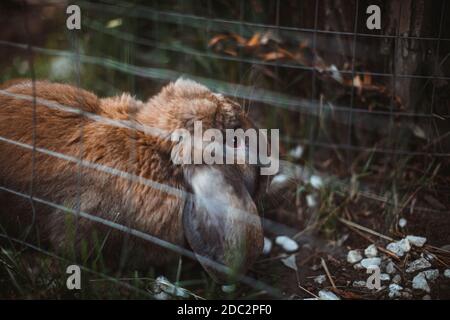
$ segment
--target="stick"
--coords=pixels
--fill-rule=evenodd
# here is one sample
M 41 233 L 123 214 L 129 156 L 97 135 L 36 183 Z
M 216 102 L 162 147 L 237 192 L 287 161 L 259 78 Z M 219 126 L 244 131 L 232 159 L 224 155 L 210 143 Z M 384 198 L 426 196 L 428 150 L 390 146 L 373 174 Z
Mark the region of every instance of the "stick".
M 333 289 L 337 291 L 339 289 L 337 289 L 333 279 L 332 278 L 328 268 L 324 259 L 322 257 L 321 259 L 321 264 L 324 269 L 331 284 L 333 288 Z

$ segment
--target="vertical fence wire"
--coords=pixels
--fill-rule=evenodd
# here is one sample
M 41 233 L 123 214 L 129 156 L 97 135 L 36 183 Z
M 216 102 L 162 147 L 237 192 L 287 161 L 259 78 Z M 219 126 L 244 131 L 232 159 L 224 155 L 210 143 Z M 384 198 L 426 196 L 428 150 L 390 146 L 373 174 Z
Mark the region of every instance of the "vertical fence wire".
M 352 146 L 353 122 L 353 114 L 355 95 L 355 78 L 356 72 L 355 74 L 356 52 L 357 48 L 356 48 L 358 29 L 359 7 L 359 0 L 356 0 L 355 5 L 354 20 L 353 31 L 352 50 L 351 48 L 352 53 L 351 70 L 351 80 L 352 86 L 351 84 L 350 103 L 350 109 L 348 115 L 348 125 L 347 144 Z M 348 164 L 351 164 L 353 154 L 350 149 L 347 153 L 347 159 Z
M 435 99 L 436 89 L 436 79 L 437 73 L 440 67 L 440 58 L 441 42 L 443 29 L 444 19 L 446 11 L 446 6 L 447 0 L 442 0 L 441 14 L 440 18 L 438 35 L 436 49 L 434 65 L 432 70 L 433 74 L 432 86 L 430 114 L 434 114 Z M 437 138 L 439 143 L 433 143 L 433 152 L 438 152 L 438 145 L 440 150 L 439 151 L 443 152 L 443 148 L 440 142 L 440 131 L 437 125 L 435 116 L 431 121 L 436 131 Z M 449 113 L 447 110 L 447 114 Z
M 27 40 L 27 51 L 28 66 L 30 71 L 30 75 L 32 82 L 32 109 L 33 107 L 32 116 L 32 142 L 33 150 L 32 148 L 31 169 L 31 173 L 29 189 L 29 201 L 30 203 L 32 216 L 30 225 L 28 229 L 25 234 L 24 239 L 26 239 L 33 230 L 35 226 L 37 215 L 35 204 L 33 199 L 34 191 L 35 178 L 36 158 L 36 147 L 37 143 L 36 139 L 37 133 L 36 134 L 37 118 L 36 93 L 36 77 L 34 65 L 34 56 L 32 46 L 33 46 L 28 19 L 29 15 L 29 7 L 27 1 L 22 0 L 22 7 L 24 11 L 22 16 L 23 18 L 23 25 L 25 33 Z

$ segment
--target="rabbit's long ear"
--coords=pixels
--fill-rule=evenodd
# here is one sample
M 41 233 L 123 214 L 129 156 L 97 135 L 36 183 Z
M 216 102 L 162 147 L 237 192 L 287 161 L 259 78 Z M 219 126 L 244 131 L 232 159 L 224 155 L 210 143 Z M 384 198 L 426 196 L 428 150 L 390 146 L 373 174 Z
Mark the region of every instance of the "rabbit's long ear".
M 224 166 L 219 169 L 209 166 L 192 166 L 185 171 L 186 179 L 194 195 L 183 214 L 183 222 L 186 239 L 194 252 L 198 257 L 200 262 L 206 270 L 216 281 L 224 283 L 233 281 L 238 273 L 243 273 L 254 261 L 262 251 L 263 237 L 261 222 L 258 215 L 256 207 L 249 193 L 241 180 L 224 172 Z M 212 263 L 228 267 L 231 273 L 227 274 L 217 270 Z

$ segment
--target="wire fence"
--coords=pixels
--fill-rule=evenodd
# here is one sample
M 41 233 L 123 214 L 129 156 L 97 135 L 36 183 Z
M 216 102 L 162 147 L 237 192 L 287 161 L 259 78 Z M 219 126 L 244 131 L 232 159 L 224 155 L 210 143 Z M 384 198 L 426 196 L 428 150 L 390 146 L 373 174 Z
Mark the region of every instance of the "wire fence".
M 281 0 L 274 1 L 274 24 L 245 21 L 245 13 L 249 11 L 250 2 L 240 1 L 233 2 L 236 19 L 214 18 L 212 1 L 202 1 L 202 12 L 208 12 L 208 17 L 189 12 L 189 4 L 177 4 L 186 11 L 178 12 L 155 8 L 159 5 L 145 5 L 122 1 L 105 0 L 100 2 L 79 1 L 83 14 L 83 28 L 102 37 L 110 37 L 127 47 L 168 52 L 183 59 L 181 64 L 168 68 L 166 63 L 145 65 L 145 58 L 138 63 L 130 51 L 125 62 L 110 57 L 106 54 L 85 54 L 81 35 L 75 32 L 69 33 L 70 46 L 66 51 L 60 48 L 36 45 L 32 39 L 29 21 L 30 4 L 24 0 L 23 24 L 27 42 L 0 38 L 0 47 L 24 52 L 27 57 L 29 75 L 33 83 L 33 96 L 14 94 L 5 89 L 0 90 L 0 95 L 32 102 L 33 108 L 33 132 L 31 145 L 0 136 L 0 142 L 17 146 L 32 152 L 30 187 L 27 194 L 1 185 L 0 190 L 29 200 L 35 217 L 34 203 L 42 204 L 81 219 L 86 219 L 160 246 L 176 253 L 201 262 L 224 273 L 233 274 L 232 270 L 206 257 L 202 257 L 187 249 L 132 228 L 102 218 L 92 213 L 82 211 L 81 183 L 83 176 L 83 168 L 89 168 L 126 179 L 131 183 L 138 183 L 192 201 L 190 193 L 134 174 L 88 161 L 82 158 L 83 146 L 79 156 L 68 155 L 37 146 L 36 137 L 36 111 L 37 105 L 64 112 L 75 114 L 97 122 L 158 136 L 168 134 L 159 128 L 153 128 L 137 125 L 132 119 L 117 121 L 75 108 L 39 98 L 35 90 L 37 56 L 68 58 L 74 65 L 75 83 L 79 88 L 84 87 L 83 68 L 87 66 L 97 67 L 104 71 L 113 70 L 126 77 L 148 79 L 152 81 L 166 82 L 177 78 L 182 75 L 199 81 L 213 90 L 243 101 L 250 108 L 269 106 L 275 112 L 279 110 L 294 112 L 315 124 L 325 119 L 338 123 L 347 129 L 342 143 L 317 140 L 317 125 L 311 125 L 303 138 L 292 137 L 289 132 L 282 136 L 283 142 L 310 146 L 312 158 L 317 147 L 347 152 L 349 162 L 352 158 L 352 152 L 376 153 L 382 155 L 420 157 L 449 161 L 450 153 L 445 147 L 436 147 L 449 136 L 448 131 L 431 139 L 421 150 L 402 149 L 392 143 L 391 147 L 382 145 L 364 146 L 353 143 L 357 123 L 362 116 L 369 123 L 365 129 L 374 135 L 381 128 L 387 129 L 389 138 L 396 129 L 395 124 L 401 119 L 414 122 L 427 121 L 449 121 L 448 105 L 445 113 L 436 110 L 436 98 L 442 89 L 437 87 L 436 81 L 450 81 L 450 76 L 438 71 L 446 62 L 450 54 L 447 50 L 450 39 L 444 36 L 446 1 L 442 1 L 438 26 L 438 34 L 434 36 L 402 34 L 399 25 L 401 10 L 398 11 L 397 24 L 394 34 L 361 33 L 361 14 L 365 1 L 353 0 L 352 31 L 327 30 L 319 28 L 319 16 L 327 1 L 314 0 L 312 28 L 281 25 Z M 372 71 L 368 68 L 360 69 L 357 56 L 358 40 L 366 38 L 393 42 L 393 57 L 397 57 L 402 41 L 419 41 L 436 42 L 432 75 L 400 73 L 394 65 L 391 72 Z M 290 41 L 310 41 L 311 63 L 302 63 L 280 59 L 268 60 L 245 56 L 240 52 L 233 54 L 214 51 L 207 42 L 216 34 L 235 34 L 249 39 L 257 33 L 266 33 L 270 31 Z M 40 153 L 76 164 L 78 168 L 77 189 L 77 203 L 74 208 L 35 196 L 35 156 Z M 286 90 L 276 81 L 271 89 L 253 84 L 245 85 L 247 75 L 246 66 L 251 73 L 257 67 L 273 68 L 277 80 L 285 70 L 310 73 L 309 96 L 296 95 Z M 354 82 L 359 76 L 385 78 L 391 85 L 387 94 L 389 102 L 382 110 L 357 107 L 356 102 L 359 88 Z M 432 85 L 430 107 L 428 111 L 396 108 L 397 82 L 404 80 L 421 81 Z M 109 27 L 98 17 L 101 13 L 109 19 L 119 16 L 131 20 L 136 19 L 149 22 L 154 30 L 160 31 L 164 28 L 179 29 L 174 33 L 180 40 L 168 42 L 160 38 L 164 33 L 143 37 L 143 32 L 124 31 Z M 318 64 L 322 58 L 318 53 L 329 50 L 324 39 L 329 36 L 350 39 L 350 63 L 344 68 L 325 69 Z M 187 72 L 183 69 L 193 58 L 237 64 L 238 76 L 228 76 L 239 81 L 228 81 L 215 76 L 211 70 L 201 73 L 191 69 Z M 323 77 L 333 73 L 350 77 L 349 98 L 343 102 L 323 101 Z M 278 298 L 282 296 L 278 289 L 243 273 L 238 277 L 241 282 Z M 356 193 L 371 200 L 392 206 L 399 206 L 368 187 L 361 187 Z M 263 225 L 275 234 L 290 228 L 294 234 L 301 231 L 263 217 Z M 352 187 L 349 180 L 327 175 L 330 183 L 334 183 L 347 193 Z M 448 213 L 446 209 L 440 210 L 408 204 L 402 208 L 433 213 Z M 14 239 L 5 234 L 0 236 L 61 259 L 61 258 L 21 239 Z M 204 41 L 199 44 L 183 34 L 192 30 L 203 35 Z M 39 6 L 65 6 L 66 1 L 42 1 Z M 313 174 L 322 174 L 311 168 L 305 168 L 302 173 L 305 181 Z M 281 41 L 276 41 L 278 51 L 282 45 Z M 244 217 L 243 223 L 253 223 Z M 112 276 L 105 279 L 117 282 Z M 124 284 L 129 288 L 139 290 L 128 284 Z M 83 126 L 80 135 L 83 142 Z

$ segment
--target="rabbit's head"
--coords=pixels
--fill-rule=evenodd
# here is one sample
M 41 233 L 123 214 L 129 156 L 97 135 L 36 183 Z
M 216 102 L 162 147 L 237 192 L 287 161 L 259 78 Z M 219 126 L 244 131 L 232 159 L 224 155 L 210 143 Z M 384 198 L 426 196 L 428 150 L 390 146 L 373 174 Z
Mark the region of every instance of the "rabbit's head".
M 189 195 L 183 214 L 183 228 L 187 242 L 203 266 L 214 279 L 220 282 L 230 282 L 230 274 L 226 275 L 211 264 L 211 260 L 228 268 L 237 274 L 243 273 L 254 261 L 262 251 L 263 241 L 263 231 L 256 204 L 264 189 L 265 184 L 258 164 L 240 163 L 226 164 L 225 157 L 230 150 L 247 150 L 244 145 L 235 138 L 230 142 L 226 135 L 227 129 L 255 129 L 253 124 L 239 104 L 219 94 L 214 93 L 204 86 L 190 80 L 180 79 L 163 88 L 161 92 L 149 100 L 145 112 L 138 114 L 138 121 L 145 125 L 158 128 L 165 142 L 166 152 L 170 154 L 174 164 L 182 167 L 185 189 Z M 199 151 L 205 156 L 207 146 L 211 147 L 211 141 L 215 141 L 215 156 L 224 158 L 223 164 L 208 161 L 203 158 L 196 160 L 194 154 Z M 223 141 L 195 136 L 195 127 L 201 124 L 203 134 L 210 128 L 217 134 L 222 133 Z M 185 143 L 180 140 L 179 131 L 190 134 L 191 143 Z M 190 161 L 181 161 L 187 154 L 191 155 Z

